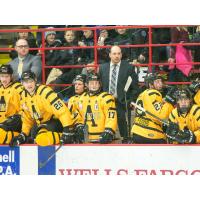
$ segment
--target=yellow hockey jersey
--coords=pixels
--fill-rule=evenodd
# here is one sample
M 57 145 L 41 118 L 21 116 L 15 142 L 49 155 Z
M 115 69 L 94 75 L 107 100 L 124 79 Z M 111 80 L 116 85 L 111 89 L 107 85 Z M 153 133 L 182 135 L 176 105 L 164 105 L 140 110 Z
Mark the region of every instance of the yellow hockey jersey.
M 91 96 L 87 93 L 85 93 L 81 95 L 78 103 L 78 112 L 80 113 L 78 121 L 78 123 L 87 124 L 88 126 L 89 140 L 99 140 L 99 135 L 105 131 L 105 128 L 112 130 L 114 134 L 115 133 L 117 126 L 117 118 L 116 107 L 114 97 L 106 92 L 103 92 L 97 95 Z
M 136 108 L 135 112 L 135 116 L 131 132 L 131 134 L 136 134 L 146 138 L 155 139 L 166 139 L 166 137 L 162 129 L 162 124 L 160 121 Z M 143 107 L 143 108 L 161 119 L 168 119 L 169 115 L 173 108 L 173 107 L 170 103 L 164 102 L 162 96 L 160 92 L 154 89 L 148 89 L 146 90 L 140 94 L 136 102 L 139 106 Z
M 63 126 L 63 127 L 70 126 L 71 126 L 73 122 L 72 119 L 70 112 L 66 105 L 64 103 L 50 87 L 43 85 L 37 85 L 34 95 L 30 95 L 26 90 L 22 92 L 22 100 L 21 102 L 23 111 L 22 116 L 22 132 L 23 132 L 28 135 L 34 123 L 37 123 L 37 125 L 43 124 L 49 120 L 53 117 L 59 119 Z
M 194 97 L 194 100 L 196 104 L 200 106 L 200 88 Z
M 73 120 L 74 125 L 75 124 L 77 120 L 78 110 L 77 108 L 80 97 L 80 95 L 74 95 L 76 96 L 72 96 L 69 100 L 68 103 L 68 107 L 72 116 Z
M 194 104 L 190 110 L 188 114 L 184 114 L 184 115 L 179 113 L 177 109 L 178 108 L 173 109 L 169 117 L 169 120 L 173 122 L 178 124 L 179 125 L 179 129 L 182 130 L 185 128 L 187 128 L 193 132 L 195 132 L 194 133 L 196 137 L 196 143 L 200 143 L 200 106 Z
M 16 114 L 20 112 L 20 96 L 22 92 L 23 88 L 23 86 L 18 82 L 12 82 L 10 85 L 5 88 L 4 87 L 2 84 L 0 87 L 0 123 L 4 122 L 7 118 Z

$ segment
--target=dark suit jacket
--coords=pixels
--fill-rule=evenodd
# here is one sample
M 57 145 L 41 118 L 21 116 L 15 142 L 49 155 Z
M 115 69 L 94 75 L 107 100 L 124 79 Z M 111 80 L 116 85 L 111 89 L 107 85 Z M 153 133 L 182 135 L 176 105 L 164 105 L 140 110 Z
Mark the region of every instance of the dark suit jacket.
M 131 65 L 127 62 L 125 61 L 121 61 L 121 63 L 119 71 L 117 86 L 117 94 L 118 96 L 117 101 L 123 104 L 125 103 L 125 97 L 124 88 L 126 84 L 128 77 L 131 76 L 132 80 L 133 80 L 127 92 L 127 98 L 128 102 L 133 101 L 135 101 L 138 95 L 139 88 L 138 83 L 138 77 L 136 73 L 135 72 L 135 67 Z M 102 84 L 103 91 L 109 92 L 109 81 L 110 67 L 110 63 L 106 63 L 101 65 L 100 64 L 99 73 Z

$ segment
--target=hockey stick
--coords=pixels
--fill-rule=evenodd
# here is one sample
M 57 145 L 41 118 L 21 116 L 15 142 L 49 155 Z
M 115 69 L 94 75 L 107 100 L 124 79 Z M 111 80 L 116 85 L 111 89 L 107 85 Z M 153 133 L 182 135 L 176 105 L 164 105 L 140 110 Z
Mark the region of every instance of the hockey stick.
M 156 119 L 166 125 L 169 125 L 169 122 L 166 120 L 160 118 L 150 112 L 146 110 L 145 109 L 134 102 L 131 102 L 132 105 L 142 111 L 148 114 Z
M 45 165 L 46 167 L 46 165 L 56 154 L 61 148 L 63 145 L 64 144 L 60 144 L 60 145 L 51 156 L 49 156 L 47 160 L 43 162 L 39 163 L 39 168 L 43 168 Z
M 129 88 L 132 82 L 132 78 L 129 76 L 126 83 L 124 90 L 125 98 L 126 113 L 126 120 L 128 128 L 128 137 L 130 137 L 130 127 L 128 115 L 128 109 L 127 96 L 126 95 Z
M 56 93 L 58 94 L 66 90 L 70 89 L 73 85 L 69 85 L 71 86 L 68 86 L 62 90 Z

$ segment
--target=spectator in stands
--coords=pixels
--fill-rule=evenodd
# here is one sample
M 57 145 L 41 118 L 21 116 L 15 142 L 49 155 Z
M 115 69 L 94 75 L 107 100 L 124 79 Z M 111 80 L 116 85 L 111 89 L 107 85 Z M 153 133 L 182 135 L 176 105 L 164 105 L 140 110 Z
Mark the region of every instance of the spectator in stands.
M 29 70 L 30 70 L 35 73 L 37 78 L 40 83 L 41 79 L 41 74 L 42 68 L 41 57 L 29 54 L 29 46 L 27 40 L 23 39 L 19 39 L 16 43 L 15 45 L 15 49 L 18 55 L 19 56 L 10 62 L 9 63 L 11 66 L 13 70 L 13 76 L 15 80 L 21 80 L 22 71 L 23 72 Z
M 66 50 L 61 50 L 61 59 L 59 63 L 59 65 L 77 65 L 81 59 L 80 54 L 80 49 L 68 49 Z M 78 46 L 78 42 L 76 38 L 76 34 L 75 32 L 71 30 L 67 30 L 66 32 L 65 30 L 65 36 L 64 34 L 65 41 L 63 45 L 65 47 L 71 47 L 75 46 L 76 47 Z
M 103 91 L 108 92 L 111 94 L 113 94 L 116 100 L 116 105 L 118 122 L 118 126 L 120 133 L 121 137 L 123 137 L 123 142 L 125 143 L 129 134 L 129 130 L 128 123 L 130 127 L 130 122 L 131 112 L 129 108 L 128 110 L 128 122 L 125 121 L 126 117 L 126 113 L 125 94 L 124 90 L 127 80 L 129 76 L 132 78 L 132 82 L 126 94 L 127 98 L 127 103 L 129 106 L 129 103 L 137 98 L 138 90 L 138 78 L 135 72 L 135 70 L 133 66 L 132 66 L 126 61 L 120 60 L 122 59 L 122 55 L 121 48 L 118 46 L 112 46 L 109 56 L 110 56 L 110 61 L 111 62 L 100 65 L 99 70 L 100 77 L 102 84 Z
M 107 30 L 103 29 L 102 31 L 101 29 L 99 34 L 98 41 L 98 46 L 105 46 L 111 44 L 110 38 L 109 36 L 109 32 Z M 105 48 L 98 48 L 98 64 L 101 64 L 109 61 L 109 49 Z
M 48 27 L 57 28 L 66 28 L 66 26 L 64 25 L 39 25 L 38 27 L 39 29 L 44 28 L 50 28 Z M 64 42 L 64 31 L 56 31 L 56 39 L 61 40 L 59 41 Z M 36 37 L 38 46 L 41 46 L 42 42 L 42 34 L 41 32 L 37 32 L 37 33 Z
M 193 46 L 187 46 L 187 48 L 194 51 L 194 62 L 200 62 L 200 45 L 196 46 L 197 45 Z M 198 26 L 196 27 L 196 31 L 192 36 L 192 38 L 190 38 L 190 42 L 193 43 L 200 43 L 200 26 Z M 193 76 L 191 77 L 193 80 L 199 77 L 199 73 L 195 73 L 191 75 Z M 198 69 L 196 70 L 200 69 L 200 65 L 198 64 L 199 65 L 194 65 L 194 69 Z
M 58 61 L 60 60 L 60 54 L 59 50 L 55 50 L 51 49 L 52 50 L 46 50 L 45 53 L 45 62 L 46 66 L 54 66 L 58 65 Z M 45 47 L 47 48 L 60 47 L 62 44 L 60 40 L 56 39 L 56 32 L 54 31 L 49 31 L 45 32 Z M 55 72 L 60 75 L 60 71 L 59 69 L 55 69 L 47 68 L 45 71 L 45 81 L 46 79 L 48 84 L 49 83 L 53 81 L 55 79 L 51 80 L 52 74 L 50 74 L 50 72 L 54 74 Z M 48 27 L 48 29 L 52 29 L 54 27 Z
M 51 72 L 49 76 L 51 75 L 52 77 L 51 79 L 53 80 L 54 79 L 53 83 L 58 84 L 71 84 L 76 76 L 77 75 L 81 73 L 82 69 L 80 68 L 76 68 L 72 66 L 70 67 L 72 68 L 60 68 L 56 70 L 59 70 L 61 72 L 59 76 L 57 76 Z M 59 65 L 75 65 L 79 64 L 80 59 L 80 50 L 78 49 L 69 49 L 65 50 L 61 50 L 59 51 L 60 55 L 60 58 L 57 63 Z M 67 30 L 65 33 L 65 41 L 64 46 L 67 47 L 74 46 L 78 46 L 78 41 L 77 41 L 75 36 L 75 32 L 70 30 Z M 73 94 L 73 90 L 72 88 L 70 89 L 65 91 L 62 95 L 63 96 L 71 97 Z M 53 89 L 57 92 L 58 92 L 63 88 L 61 87 L 56 87 Z
M 132 44 L 132 40 L 130 30 L 121 28 L 116 28 L 118 29 L 115 29 L 117 33 L 116 37 L 111 40 L 111 44 L 114 45 L 130 45 Z M 122 52 L 123 58 L 121 59 L 128 61 L 128 62 L 132 62 L 132 52 L 131 48 L 122 48 Z
M 13 45 L 10 47 L 14 47 L 16 43 L 16 41 L 20 39 L 24 39 L 27 40 L 28 44 L 30 48 L 36 48 L 38 47 L 36 43 L 36 40 L 33 34 L 34 33 L 29 32 L 25 32 L 21 31 L 23 32 L 19 32 L 18 31 L 17 36 L 14 40 Z M 16 51 L 14 50 L 12 50 L 9 54 L 9 55 L 12 60 L 16 58 L 18 56 Z M 36 50 L 30 50 L 29 53 L 33 55 L 35 55 L 39 52 Z M 29 27 L 27 26 L 22 26 L 22 29 L 29 29 Z
M 170 58 L 168 59 L 169 65 L 169 69 L 171 70 L 169 74 L 169 81 L 189 81 L 189 75 L 192 68 L 192 65 L 190 64 L 179 64 L 179 63 L 183 63 L 192 62 L 192 58 L 191 51 L 186 48 L 186 46 L 184 46 L 184 43 L 188 43 L 189 41 L 189 33 L 187 29 L 187 27 L 175 27 L 171 28 L 171 43 L 180 43 L 175 47 L 171 47 L 170 52 Z M 174 63 L 177 63 L 175 67 L 175 65 Z
M 152 31 L 152 40 L 153 44 L 168 44 L 171 42 L 170 33 L 170 28 L 153 28 Z M 153 63 L 166 63 L 169 57 L 170 46 L 161 46 L 159 47 L 152 47 L 152 54 L 153 52 L 152 59 Z M 167 72 L 169 71 L 167 66 L 160 65 L 158 66 L 153 67 L 153 70 L 157 72 L 161 70 L 163 70 Z
M 140 64 L 147 63 L 148 61 L 148 47 L 135 47 L 137 48 L 132 48 L 132 57 L 131 59 L 133 64 Z M 143 44 L 147 44 L 148 40 L 148 30 L 146 29 L 138 29 L 140 28 L 131 30 L 132 44 L 134 45 Z
M 83 30 L 83 35 L 82 39 L 78 42 L 79 46 L 83 47 L 88 46 L 94 46 L 94 37 L 93 30 Z M 85 64 L 87 64 L 93 62 L 94 58 L 94 49 L 92 48 L 90 49 L 82 49 L 81 52 L 81 58 L 80 63 Z

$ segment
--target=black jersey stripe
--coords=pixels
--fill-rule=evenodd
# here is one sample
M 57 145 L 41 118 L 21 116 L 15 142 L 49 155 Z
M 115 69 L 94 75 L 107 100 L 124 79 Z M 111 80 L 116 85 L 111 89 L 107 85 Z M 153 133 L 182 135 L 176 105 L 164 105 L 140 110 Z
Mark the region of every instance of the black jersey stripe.
M 46 95 L 45 99 L 46 97 L 46 99 L 53 93 L 55 92 L 53 91 L 49 91 Z
M 196 114 L 199 109 L 200 111 L 200 107 L 198 107 L 194 110 L 193 114 L 195 117 L 195 113 Z
M 172 111 L 171 115 L 174 120 L 175 118 L 175 117 Z
M 50 102 L 51 105 L 55 103 L 59 98 L 60 97 L 57 97 Z
M 103 98 L 107 96 L 112 96 L 110 94 L 106 93 L 102 95 L 102 99 Z
M 112 99 L 110 99 L 106 101 L 107 104 L 111 102 L 116 102 Z
M 53 144 L 56 144 L 56 140 L 54 132 L 52 131 L 53 140 Z
M 13 88 L 17 89 L 23 85 L 19 84 Z
M 141 125 L 137 123 L 133 124 L 136 125 L 145 129 L 156 131 L 160 133 L 164 133 L 163 132 L 155 128 L 144 126 Z
M 43 88 L 40 92 L 39 95 L 42 95 L 43 91 L 47 88 L 46 86 L 44 87 Z
M 108 109 L 110 110 L 117 111 L 115 110 L 117 109 L 112 107 L 110 108 Z
M 155 92 L 151 92 L 150 91 L 149 96 L 156 94 L 154 95 L 161 96 L 159 93 Z

